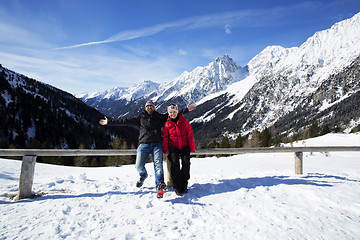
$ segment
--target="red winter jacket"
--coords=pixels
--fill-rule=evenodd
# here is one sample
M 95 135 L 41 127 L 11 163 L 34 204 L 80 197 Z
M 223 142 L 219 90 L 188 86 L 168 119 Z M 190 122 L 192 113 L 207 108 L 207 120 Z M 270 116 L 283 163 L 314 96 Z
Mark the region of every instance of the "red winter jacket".
M 177 122 L 175 122 L 170 118 L 168 118 L 168 119 L 164 126 L 163 131 L 163 150 L 164 154 L 169 152 L 168 146 L 174 146 L 178 148 L 178 149 L 182 149 L 184 147 L 189 146 L 191 152 L 195 152 L 195 144 L 193 132 L 191 126 L 188 121 L 188 120 L 183 117 L 183 114 L 180 114 Z

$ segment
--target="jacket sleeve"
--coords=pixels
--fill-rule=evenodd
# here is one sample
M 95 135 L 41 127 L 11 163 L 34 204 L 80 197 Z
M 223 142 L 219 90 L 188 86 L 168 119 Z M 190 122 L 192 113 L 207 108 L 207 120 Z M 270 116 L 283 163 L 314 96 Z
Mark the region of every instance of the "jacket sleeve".
M 188 108 L 183 108 L 185 109 L 181 109 L 179 112 L 179 114 L 184 114 L 184 115 L 188 113 L 189 113 L 189 112 Z
M 108 119 L 108 125 L 111 126 L 125 126 L 138 127 L 140 124 L 140 116 L 138 116 L 133 118 L 115 119 L 111 119 L 113 118 Z
M 163 153 L 165 154 L 169 152 L 168 145 L 169 147 L 169 130 L 166 126 L 166 124 L 163 129 L 163 140 L 162 144 L 163 148 Z
M 187 141 L 189 145 L 190 149 L 190 152 L 195 152 L 195 142 L 192 128 L 189 122 L 187 121 L 186 120 L 187 124 Z

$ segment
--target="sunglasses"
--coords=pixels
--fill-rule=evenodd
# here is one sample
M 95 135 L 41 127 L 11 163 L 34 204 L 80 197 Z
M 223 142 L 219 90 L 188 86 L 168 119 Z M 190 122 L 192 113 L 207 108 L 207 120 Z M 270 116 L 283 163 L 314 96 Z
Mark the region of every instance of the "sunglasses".
M 147 105 L 144 107 L 149 108 L 149 107 L 153 108 L 156 106 L 153 105 Z

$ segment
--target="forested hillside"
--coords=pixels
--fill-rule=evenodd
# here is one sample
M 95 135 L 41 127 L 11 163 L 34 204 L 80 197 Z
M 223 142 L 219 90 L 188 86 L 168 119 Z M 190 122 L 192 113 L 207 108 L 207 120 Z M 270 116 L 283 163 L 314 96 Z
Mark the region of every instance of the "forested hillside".
M 61 148 L 66 149 L 89 148 L 105 149 L 111 148 L 115 137 L 122 138 L 128 147 L 136 145 L 137 141 L 137 137 L 136 130 L 131 128 L 115 128 L 105 127 L 98 124 L 99 119 L 103 117 L 102 113 L 80 101 L 70 94 L 4 68 L 0 66 L 0 113 L 1 117 L 0 126 L 0 148 Z

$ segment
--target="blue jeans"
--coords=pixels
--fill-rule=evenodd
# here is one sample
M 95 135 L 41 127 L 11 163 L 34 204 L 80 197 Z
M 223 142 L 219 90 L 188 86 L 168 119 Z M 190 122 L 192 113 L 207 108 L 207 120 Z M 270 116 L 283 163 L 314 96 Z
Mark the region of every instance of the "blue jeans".
M 145 166 L 145 164 L 150 154 L 152 155 L 153 159 L 155 175 L 155 180 L 156 188 L 160 182 L 164 182 L 163 163 L 163 156 L 162 143 L 147 143 L 145 144 L 140 144 L 137 149 L 137 153 L 136 162 L 135 166 L 141 178 L 142 177 L 147 177 L 147 172 Z

